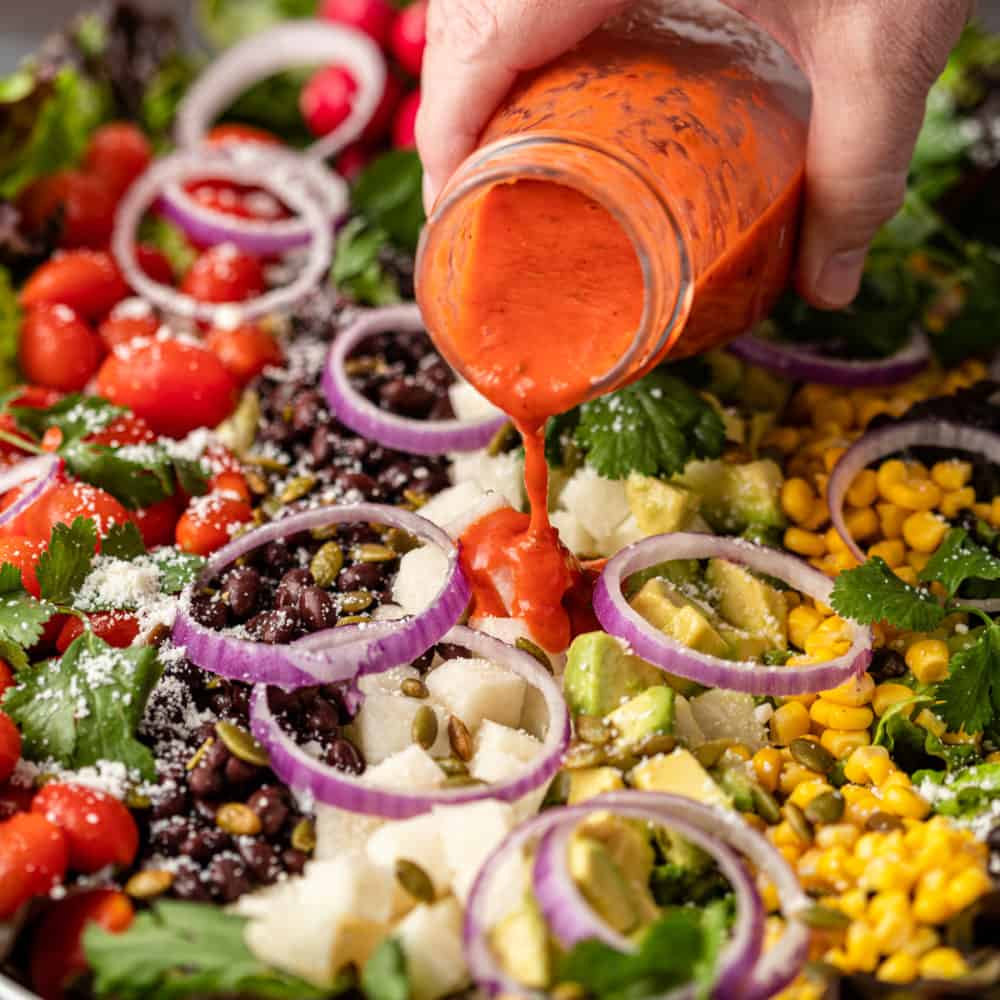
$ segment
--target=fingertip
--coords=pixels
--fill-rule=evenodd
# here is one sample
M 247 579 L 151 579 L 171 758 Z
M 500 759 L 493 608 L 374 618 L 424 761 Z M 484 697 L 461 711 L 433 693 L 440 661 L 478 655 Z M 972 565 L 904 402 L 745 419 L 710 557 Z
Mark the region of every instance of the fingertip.
M 435 186 L 431 178 L 430 174 L 425 171 L 423 176 L 422 185 L 422 195 L 425 213 L 429 217 L 432 213 L 436 196 Z
M 799 270 L 799 291 L 812 305 L 825 309 L 841 309 L 849 305 L 856 297 L 860 288 L 868 247 L 830 251 L 813 262 L 806 262 Z

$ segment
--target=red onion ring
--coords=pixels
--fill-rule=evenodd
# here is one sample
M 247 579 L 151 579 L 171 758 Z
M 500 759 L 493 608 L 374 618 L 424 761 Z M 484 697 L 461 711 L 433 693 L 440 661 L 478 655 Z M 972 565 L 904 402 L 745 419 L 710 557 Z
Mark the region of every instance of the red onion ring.
M 621 587 L 625 579 L 636 572 L 662 562 L 679 559 L 721 558 L 780 579 L 816 600 L 828 603 L 833 581 L 798 558 L 781 551 L 742 540 L 697 533 L 679 532 L 647 538 L 629 546 L 610 559 L 595 586 L 592 606 L 603 629 L 628 644 L 636 654 L 664 670 L 708 686 L 759 694 L 785 696 L 831 689 L 862 673 L 872 657 L 872 636 L 870 630 L 851 622 L 852 642 L 848 652 L 832 660 L 801 667 L 771 666 L 750 662 L 734 662 L 692 650 L 656 629 L 628 604 Z
M 602 795 L 579 805 L 546 811 L 514 830 L 484 863 L 468 897 L 464 929 L 465 956 L 474 981 L 488 994 L 541 998 L 546 994 L 527 990 L 504 972 L 490 951 L 487 936 L 491 923 L 489 909 L 497 879 L 509 877 L 507 863 L 533 841 L 557 831 L 571 831 L 579 822 L 598 810 L 674 827 L 709 851 L 732 880 L 740 907 L 737 928 L 720 961 L 720 973 L 712 995 L 719 1000 L 763 1000 L 795 979 L 808 954 L 809 930 L 794 917 L 810 903 L 791 868 L 772 846 L 735 813 L 671 794 L 630 791 Z M 782 912 L 789 924 L 780 939 L 764 956 L 760 955 L 763 916 L 761 901 L 741 865 L 733 857 L 734 851 L 744 856 L 776 885 Z M 555 911 L 559 893 L 548 880 L 539 885 L 537 855 L 534 876 L 536 898 L 542 911 Z M 693 997 L 693 987 L 682 987 L 666 995 L 672 1000 Z
M 425 813 L 436 806 L 465 804 L 486 799 L 514 802 L 547 783 L 558 770 L 570 735 L 569 715 L 557 681 L 533 657 L 486 634 L 461 626 L 454 626 L 443 640 L 461 646 L 512 671 L 540 691 L 546 703 L 549 719 L 546 735 L 536 760 L 526 766 L 524 773 L 510 780 L 482 788 L 462 788 L 418 793 L 382 789 L 322 763 L 306 753 L 281 729 L 269 707 L 265 685 L 257 684 L 252 695 L 250 717 L 252 733 L 268 749 L 273 770 L 283 782 L 298 791 L 312 793 L 319 801 L 351 812 L 393 819 L 404 819 Z
M 351 681 L 360 674 L 374 673 L 414 659 L 440 640 L 462 615 L 470 599 L 469 587 L 459 567 L 458 550 L 445 531 L 416 514 L 385 505 L 361 503 L 352 505 L 322 507 L 291 515 L 248 532 L 215 553 L 182 599 L 171 636 L 175 644 L 185 647 L 188 659 L 204 669 L 228 678 L 292 688 L 315 684 Z M 238 558 L 271 541 L 332 524 L 357 522 L 384 524 L 403 529 L 423 541 L 440 547 L 448 556 L 448 573 L 433 600 L 422 615 L 390 621 L 371 622 L 324 630 L 284 645 L 259 642 L 210 630 L 190 616 L 190 597 Z
M 420 455 L 436 455 L 453 451 L 472 451 L 486 446 L 506 420 L 504 416 L 469 421 L 457 420 L 422 421 L 403 417 L 381 410 L 353 387 L 345 367 L 349 354 L 364 340 L 378 333 L 394 331 L 423 331 L 425 327 L 418 308 L 414 303 L 364 312 L 335 338 L 322 378 L 322 387 L 330 407 L 340 422 L 357 433 L 387 447 Z
M 865 434 L 844 453 L 835 466 L 828 482 L 827 492 L 831 521 L 851 553 L 860 563 L 866 560 L 865 554 L 850 535 L 844 514 L 844 502 L 851 484 L 858 473 L 880 459 L 912 447 L 935 447 L 981 454 L 991 462 L 1000 465 L 1000 434 L 976 427 L 934 420 L 917 420 L 887 426 Z M 991 613 L 1000 611 L 1000 598 L 981 600 L 961 599 L 963 604 Z
M 371 120 L 383 96 L 387 75 L 385 60 L 376 44 L 364 33 L 344 25 L 322 20 L 296 20 L 263 31 L 236 44 L 214 59 L 189 89 L 178 109 L 175 132 L 178 146 L 192 150 L 200 146 L 215 121 L 237 98 L 253 84 L 290 68 L 337 64 L 348 70 L 358 86 L 349 115 L 340 125 L 306 150 L 307 155 L 318 161 L 329 158 L 357 139 Z
M 828 357 L 802 346 L 764 339 L 748 333 L 728 345 L 728 350 L 742 360 L 789 378 L 825 384 L 852 387 L 891 385 L 904 381 L 922 371 L 928 365 L 931 355 L 928 337 L 918 329 L 901 349 L 887 358 L 873 361 L 847 360 Z
M 63 460 L 55 455 L 41 455 L 22 460 L 0 473 L 0 494 L 4 494 L 11 490 L 30 482 L 34 481 L 29 489 L 20 496 L 8 507 L 0 513 L 0 526 L 7 525 L 23 513 L 39 499 L 54 483 L 64 466 Z
M 196 152 L 178 152 L 156 161 L 129 189 L 118 206 L 111 247 L 123 274 L 134 290 L 165 312 L 209 323 L 234 319 L 247 320 L 290 308 L 325 279 L 332 258 L 333 240 L 325 207 L 316 199 L 318 168 L 301 158 L 282 154 L 276 157 L 270 147 L 258 146 L 252 154 L 249 143 L 238 160 L 224 150 L 200 150 Z M 296 279 L 287 286 L 269 291 L 254 299 L 232 303 L 205 303 L 149 278 L 138 264 L 135 247 L 137 231 L 143 216 L 171 183 L 205 176 L 222 177 L 241 183 L 267 187 L 298 212 L 312 234 L 308 259 Z

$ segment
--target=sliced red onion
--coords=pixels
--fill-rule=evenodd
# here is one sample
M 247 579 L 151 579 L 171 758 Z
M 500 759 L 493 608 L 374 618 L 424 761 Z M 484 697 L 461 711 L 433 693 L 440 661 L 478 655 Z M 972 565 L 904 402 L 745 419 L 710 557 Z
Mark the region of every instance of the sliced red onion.
M 357 85 L 350 113 L 339 126 L 307 149 L 307 154 L 317 160 L 329 158 L 360 137 L 374 114 L 383 96 L 387 74 L 385 61 L 377 45 L 364 33 L 344 25 L 322 20 L 296 20 L 263 31 L 236 44 L 214 59 L 188 90 L 178 109 L 175 133 L 179 147 L 191 149 L 199 147 L 216 120 L 241 94 L 260 81 L 288 69 L 336 64 L 348 70 Z
M 322 387 L 331 409 L 339 421 L 357 433 L 387 447 L 420 455 L 435 455 L 455 451 L 472 451 L 486 446 L 507 419 L 503 416 L 471 421 L 456 420 L 418 420 L 402 417 L 382 410 L 354 388 L 346 371 L 346 361 L 359 343 L 379 333 L 424 331 L 425 327 L 418 308 L 414 303 L 364 312 L 348 327 L 336 337 L 323 373 Z
M 182 317 L 211 323 L 248 320 L 289 309 L 325 279 L 332 258 L 333 240 L 326 207 L 317 198 L 318 168 L 308 165 L 303 158 L 280 154 L 276 157 L 271 147 L 243 145 L 240 157 L 235 158 L 225 149 L 178 152 L 156 161 L 129 189 L 118 206 L 112 240 L 112 250 L 127 281 L 135 291 L 165 312 Z M 222 177 L 240 183 L 266 187 L 297 211 L 311 233 L 308 257 L 296 279 L 287 286 L 269 291 L 253 299 L 232 303 L 212 303 L 200 302 L 176 289 L 154 281 L 139 266 L 136 255 L 136 235 L 143 216 L 169 185 L 205 176 Z
M 458 549 L 445 532 L 417 514 L 389 506 L 361 503 L 350 505 L 323 507 L 291 515 L 248 532 L 214 554 L 180 604 L 173 631 L 173 643 L 185 647 L 188 659 L 205 670 L 233 679 L 289 687 L 350 681 L 361 674 L 374 673 L 415 658 L 440 641 L 467 608 L 471 593 L 459 566 Z M 339 627 L 318 632 L 288 644 L 268 644 L 214 631 L 197 622 L 190 614 L 190 598 L 238 558 L 274 540 L 334 524 L 361 522 L 395 526 L 442 550 L 448 555 L 448 572 L 427 610 L 418 616 Z
M 55 482 L 64 465 L 63 460 L 55 455 L 42 455 L 27 458 L 0 472 L 0 495 L 23 485 L 31 483 L 30 487 L 24 492 L 8 507 L 0 513 L 0 526 L 7 525 L 23 513 L 39 499 Z
M 509 862 L 540 838 L 568 836 L 579 823 L 598 810 L 674 828 L 711 854 L 732 883 L 737 897 L 738 917 L 733 936 L 720 957 L 718 976 L 712 996 L 719 1000 L 763 1000 L 795 979 L 808 954 L 809 931 L 795 916 L 810 904 L 794 873 L 777 851 L 736 813 L 670 794 L 629 791 L 599 796 L 580 805 L 546 811 L 514 830 L 483 864 L 467 902 L 464 931 L 465 955 L 474 981 L 488 994 L 540 998 L 545 994 L 525 989 L 500 967 L 489 946 L 488 933 L 496 918 L 492 903 L 500 897 L 500 880 L 509 878 Z M 567 933 L 571 918 L 560 910 L 563 905 L 577 911 L 578 907 L 566 893 L 566 878 L 553 879 L 554 867 L 565 867 L 540 847 L 533 873 L 535 897 L 556 936 Z M 743 856 L 774 883 L 787 924 L 781 939 L 762 957 L 763 908 L 759 897 L 734 852 Z M 669 1000 L 693 997 L 694 989 L 690 985 L 670 992 Z M 573 931 L 583 931 L 581 914 Z M 594 924 L 587 929 L 603 940 Z
M 345 772 L 324 764 L 304 751 L 281 728 L 268 705 L 266 687 L 260 684 L 254 690 L 251 703 L 251 728 L 254 735 L 269 751 L 272 768 L 282 781 L 297 791 L 311 793 L 321 802 L 351 812 L 393 819 L 405 819 L 424 813 L 436 806 L 457 805 L 488 799 L 514 802 L 546 784 L 559 769 L 570 734 L 569 715 L 557 681 L 532 656 L 487 635 L 462 626 L 456 626 L 444 636 L 444 641 L 458 645 L 513 672 L 540 691 L 548 712 L 547 732 L 536 759 L 525 766 L 524 772 L 513 779 L 486 787 L 470 787 L 417 793 L 379 788 Z
M 852 640 L 849 650 L 840 657 L 808 666 L 774 666 L 745 661 L 730 661 L 693 650 L 656 629 L 631 607 L 623 593 L 622 584 L 631 574 L 663 562 L 680 559 L 722 558 L 779 579 L 812 598 L 828 604 L 833 581 L 795 556 L 744 540 L 686 532 L 651 537 L 632 544 L 610 559 L 595 586 L 593 601 L 595 613 L 604 630 L 627 643 L 636 654 L 664 670 L 707 686 L 760 694 L 784 696 L 832 689 L 864 671 L 873 655 L 871 630 L 851 622 Z
M 847 492 L 858 473 L 875 462 L 912 447 L 942 448 L 979 454 L 995 464 L 1000 465 L 1000 434 L 985 429 L 942 421 L 925 419 L 889 425 L 863 435 L 843 454 L 833 469 L 828 483 L 827 492 L 831 521 L 852 554 L 860 563 L 866 560 L 865 554 L 850 535 L 844 515 L 844 505 Z M 962 598 L 962 603 L 992 613 L 1000 611 L 1000 598 L 976 600 Z
M 209 246 L 230 243 L 249 253 L 270 258 L 307 244 L 313 239 L 313 229 L 302 216 L 272 221 L 245 219 L 209 208 L 191 195 L 177 182 L 166 185 L 157 204 L 160 213 L 179 226 L 194 243 Z M 228 143 L 211 151 L 228 159 L 235 165 L 245 164 L 265 178 L 277 169 L 293 175 L 302 174 L 314 198 L 325 206 L 330 226 L 335 227 L 349 211 L 349 190 L 346 181 L 323 165 L 281 147 L 250 143 Z
M 826 356 L 807 347 L 762 338 L 752 334 L 747 334 L 728 344 L 728 350 L 742 360 L 789 378 L 831 385 L 855 387 L 890 385 L 904 381 L 922 371 L 928 364 L 931 354 L 928 337 L 918 329 L 898 352 L 884 359 L 869 361 L 840 359 Z

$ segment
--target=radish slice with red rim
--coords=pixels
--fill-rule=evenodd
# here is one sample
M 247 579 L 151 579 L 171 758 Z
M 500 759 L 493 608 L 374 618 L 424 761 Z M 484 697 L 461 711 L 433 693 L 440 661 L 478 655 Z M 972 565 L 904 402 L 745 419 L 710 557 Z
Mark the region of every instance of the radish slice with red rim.
M 647 622 L 628 602 L 623 593 L 623 583 L 636 572 L 664 562 L 680 559 L 721 558 L 779 579 L 815 600 L 828 604 L 833 581 L 798 558 L 780 551 L 743 540 L 697 533 L 681 532 L 651 537 L 629 546 L 610 559 L 595 586 L 593 601 L 595 613 L 604 630 L 627 643 L 636 654 L 664 670 L 701 684 L 756 694 L 785 696 L 831 689 L 864 672 L 872 656 L 872 635 L 869 629 L 851 622 L 851 646 L 844 655 L 821 663 L 793 667 L 768 665 L 746 661 L 732 661 L 701 653 L 674 640 Z
M 507 419 L 502 415 L 481 420 L 416 420 L 383 411 L 354 388 L 346 369 L 347 360 L 360 343 L 379 333 L 424 331 L 425 327 L 417 305 L 399 305 L 363 313 L 335 338 L 322 378 L 322 388 L 332 411 L 340 422 L 358 434 L 371 439 L 386 447 L 421 455 L 436 455 L 448 452 L 477 450 L 487 445 Z
M 13 489 L 29 484 L 27 489 L 9 506 L 0 513 L 0 526 L 5 526 L 22 514 L 30 507 L 49 489 L 53 486 L 64 466 L 63 460 L 55 455 L 43 455 L 25 459 L 0 472 L 0 494 L 4 494 Z
M 435 806 L 459 805 L 489 799 L 515 802 L 546 785 L 559 769 L 570 734 L 569 715 L 557 681 L 530 655 L 483 633 L 457 625 L 442 639 L 513 672 L 539 691 L 544 700 L 548 715 L 546 733 L 535 760 L 525 764 L 523 773 L 506 781 L 483 787 L 474 786 L 416 792 L 383 788 L 324 764 L 306 752 L 283 730 L 268 704 L 267 689 L 263 684 L 255 686 L 251 702 L 251 728 L 255 737 L 269 752 L 272 768 L 282 781 L 297 791 L 311 793 L 319 801 L 350 812 L 392 819 L 405 819 L 428 812 Z

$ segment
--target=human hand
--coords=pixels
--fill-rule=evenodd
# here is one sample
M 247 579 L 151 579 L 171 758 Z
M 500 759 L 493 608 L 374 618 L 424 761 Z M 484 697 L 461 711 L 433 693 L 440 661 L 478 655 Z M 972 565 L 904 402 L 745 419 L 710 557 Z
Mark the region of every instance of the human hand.
M 927 92 L 943 66 L 971 10 L 973 0 L 799 0 L 726 0 L 728 5 L 751 17 L 781 41 L 803 68 L 813 87 L 813 113 L 808 140 L 805 213 L 797 268 L 799 291 L 813 304 L 834 309 L 847 305 L 857 293 L 867 248 L 876 230 L 896 212 L 902 202 L 908 166 L 923 117 Z M 426 169 L 425 198 L 429 206 L 450 175 L 476 146 L 479 134 L 519 73 L 540 66 L 571 48 L 610 17 L 628 8 L 631 0 L 430 0 L 421 105 L 417 123 L 418 146 Z

